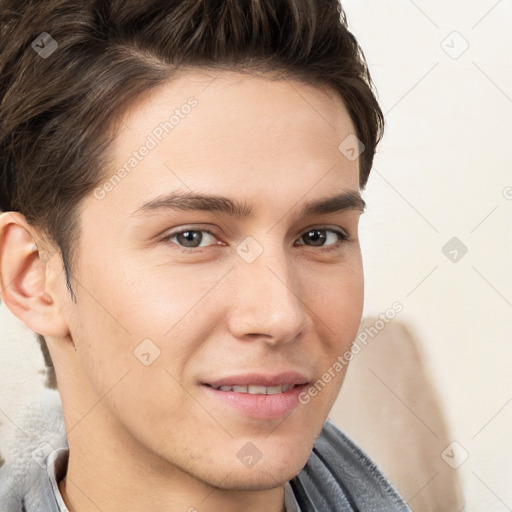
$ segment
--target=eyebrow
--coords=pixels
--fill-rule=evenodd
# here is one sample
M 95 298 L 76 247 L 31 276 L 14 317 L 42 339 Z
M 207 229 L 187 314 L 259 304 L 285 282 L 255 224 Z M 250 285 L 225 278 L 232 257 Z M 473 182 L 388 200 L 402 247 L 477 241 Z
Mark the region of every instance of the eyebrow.
M 160 210 L 207 211 L 214 211 L 241 218 L 254 218 L 254 210 L 245 202 L 218 195 L 199 194 L 190 192 L 174 192 L 169 194 L 159 196 L 144 204 L 135 210 L 131 216 L 138 216 L 148 214 Z M 363 213 L 367 205 L 357 191 L 346 191 L 336 195 L 312 201 L 306 202 L 299 213 L 299 217 L 303 217 L 341 212 L 347 210 L 355 210 Z

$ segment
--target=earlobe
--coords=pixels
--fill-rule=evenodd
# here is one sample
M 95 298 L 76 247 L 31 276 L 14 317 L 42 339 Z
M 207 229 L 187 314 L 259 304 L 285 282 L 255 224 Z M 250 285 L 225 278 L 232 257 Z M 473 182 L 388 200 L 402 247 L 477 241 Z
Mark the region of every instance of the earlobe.
M 41 250 L 36 243 L 38 232 L 28 224 L 24 216 L 16 212 L 7 212 L 0 215 L 0 291 L 2 299 L 13 314 L 32 330 L 46 336 L 60 337 L 68 334 L 68 328 L 62 316 L 51 290 L 47 290 L 46 271 L 47 262 L 42 258 Z

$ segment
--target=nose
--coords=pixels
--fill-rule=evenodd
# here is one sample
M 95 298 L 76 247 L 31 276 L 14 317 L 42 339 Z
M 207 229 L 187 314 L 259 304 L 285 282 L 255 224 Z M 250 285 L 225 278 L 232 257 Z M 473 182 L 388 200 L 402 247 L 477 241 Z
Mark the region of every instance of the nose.
M 279 345 L 288 343 L 294 340 L 304 331 L 309 317 L 307 313 L 304 294 L 304 284 L 301 280 L 299 271 L 282 250 L 270 251 L 267 247 L 255 260 L 249 263 L 242 258 L 237 260 L 232 278 L 234 283 L 234 295 L 235 299 L 229 311 L 228 323 L 231 334 L 239 339 L 251 340 L 260 339 L 269 345 Z

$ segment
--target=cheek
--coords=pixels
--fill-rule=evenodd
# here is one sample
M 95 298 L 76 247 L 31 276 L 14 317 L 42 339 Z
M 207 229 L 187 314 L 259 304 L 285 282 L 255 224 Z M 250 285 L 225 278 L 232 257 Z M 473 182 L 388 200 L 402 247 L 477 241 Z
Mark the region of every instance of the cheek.
M 139 381 L 144 389 L 153 388 L 154 379 L 149 384 L 139 372 L 141 368 L 147 370 L 139 358 L 152 361 L 150 368 L 167 368 L 178 379 L 182 378 L 188 361 L 198 349 L 218 315 L 218 304 L 212 303 L 208 292 L 225 273 L 225 269 L 211 267 L 211 271 L 198 273 L 193 269 L 183 272 L 170 265 L 160 264 L 146 267 L 135 260 L 121 256 L 108 274 L 104 271 L 107 262 L 91 259 L 87 266 L 88 274 L 77 278 L 83 284 L 77 291 L 78 306 L 75 325 L 72 333 L 78 346 L 83 367 L 99 395 L 103 395 L 126 371 L 131 370 L 130 380 Z M 164 374 L 162 384 L 168 387 L 169 374 Z
M 324 339 L 328 339 L 333 348 L 341 349 L 350 344 L 356 335 L 360 324 L 363 309 L 364 297 L 364 279 L 361 265 L 352 264 L 332 269 L 330 273 L 317 280 L 315 285 L 311 283 L 309 295 L 309 300 L 312 304 L 313 318 L 317 317 L 321 320 L 316 323 L 324 335 Z
M 349 352 L 359 329 L 363 309 L 364 295 L 364 281 L 362 265 L 352 264 L 341 266 L 335 270 L 331 269 L 330 275 L 316 281 L 316 285 L 310 290 L 309 299 L 313 305 L 311 314 L 321 343 L 318 355 L 318 364 L 317 368 L 319 381 L 310 389 L 311 395 L 304 398 L 317 408 L 319 416 L 327 415 L 338 395 L 344 380 L 349 363 L 345 355 Z
M 183 370 L 189 357 L 188 348 L 184 340 L 191 339 L 181 335 L 187 322 L 180 322 L 169 335 L 165 335 L 187 312 L 187 304 L 179 300 L 179 292 L 139 274 L 136 281 L 124 285 L 114 284 L 118 277 L 103 275 L 103 279 L 81 281 L 84 286 L 77 295 L 78 304 L 77 317 L 72 333 L 78 349 L 83 375 L 95 396 L 86 396 L 90 407 L 99 401 L 103 414 L 115 423 L 119 422 L 145 445 L 151 446 L 153 433 L 158 440 L 169 436 L 169 431 L 180 426 L 183 420 L 181 412 L 186 410 L 190 421 L 204 420 L 204 411 L 184 391 L 182 386 Z

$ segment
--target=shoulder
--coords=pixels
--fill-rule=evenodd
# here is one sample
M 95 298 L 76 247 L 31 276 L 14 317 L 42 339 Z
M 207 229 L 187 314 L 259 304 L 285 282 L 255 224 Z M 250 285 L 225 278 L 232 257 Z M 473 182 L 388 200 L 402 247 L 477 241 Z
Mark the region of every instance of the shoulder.
M 0 470 L 0 508 L 1 512 L 55 512 L 66 509 L 60 507 L 56 497 L 56 481 L 55 476 L 56 472 L 61 472 L 66 468 L 68 449 L 66 445 L 52 451 L 38 462 L 30 467 L 22 467 L 15 463 L 6 464 Z
M 40 468 L 32 468 L 21 473 L 17 470 L 19 469 L 15 464 L 11 463 L 3 466 L 0 471 L 0 503 L 2 512 L 28 512 L 36 509 L 31 505 L 35 505 L 34 497 L 38 496 L 37 502 L 42 504 L 46 483 L 42 474 L 43 470 Z
M 0 467 L 0 512 L 53 512 L 55 500 L 49 470 L 53 471 L 53 467 L 49 467 L 49 460 L 56 449 L 67 448 L 67 442 L 59 394 L 55 390 L 45 389 L 31 402 L 20 407 L 20 412 L 15 418 L 17 428 L 13 428 L 11 434 L 2 444 L 6 462 Z
M 360 448 L 328 418 L 316 442 L 306 465 L 296 477 L 290 482 L 299 503 L 305 510 L 316 509 L 326 511 L 348 512 L 360 510 L 386 512 L 410 512 L 410 509 L 383 473 L 364 451 Z

